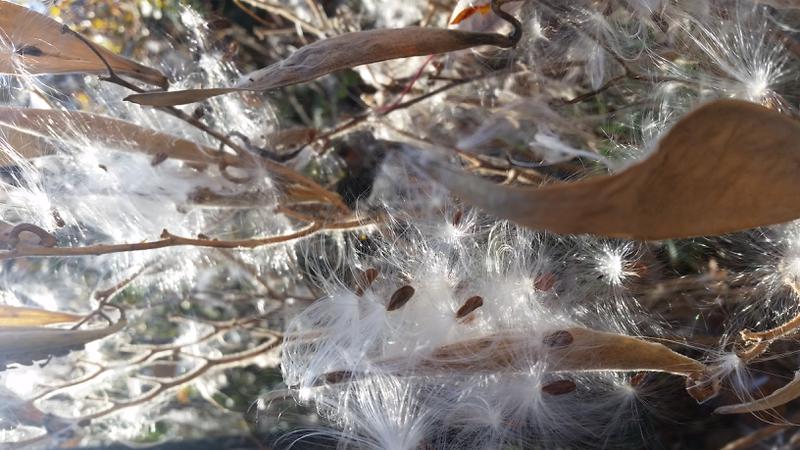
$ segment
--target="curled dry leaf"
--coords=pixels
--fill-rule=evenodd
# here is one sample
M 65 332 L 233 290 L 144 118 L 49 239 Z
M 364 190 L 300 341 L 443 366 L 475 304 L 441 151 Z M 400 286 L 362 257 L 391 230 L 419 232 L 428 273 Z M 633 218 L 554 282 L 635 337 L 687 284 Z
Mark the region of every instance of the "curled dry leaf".
M 792 381 L 763 398 L 739 404 L 722 406 L 716 409 L 714 413 L 721 414 L 737 414 L 757 412 L 772 409 L 785 404 L 800 397 L 800 371 L 797 371 Z
M 35 361 L 48 358 L 53 355 L 57 356 L 66 354 L 75 349 L 81 348 L 88 343 L 111 335 L 121 330 L 128 323 L 123 314 L 117 322 L 104 328 L 86 329 L 68 329 L 50 328 L 38 326 L 3 326 L 0 321 L 0 371 L 9 363 L 31 364 Z
M 165 76 L 158 71 L 117 55 L 97 45 L 81 39 L 63 25 L 52 19 L 21 6 L 5 1 L 0 1 L 0 73 L 9 74 L 55 74 L 74 73 L 103 74 L 107 73 L 107 67 L 103 62 L 87 45 L 92 45 L 95 50 L 102 55 L 117 74 L 127 76 L 149 84 L 165 88 L 168 84 Z
M 64 142 L 76 145 L 83 145 L 86 141 L 86 136 L 91 136 L 93 144 L 101 144 L 109 148 L 124 151 L 133 151 L 155 156 L 164 155 L 168 158 L 197 163 L 203 163 L 219 161 L 219 152 L 215 149 L 163 133 L 139 126 L 129 122 L 104 116 L 81 112 L 38 109 L 4 108 L 0 107 L 0 134 L 22 157 L 33 158 L 52 154 L 55 150 L 55 142 Z M 0 152 L 0 165 L 14 164 L 13 158 Z M 236 156 L 227 154 L 222 156 L 225 163 L 231 165 L 238 165 Z
M 800 162 L 800 124 L 790 117 L 749 102 L 734 100 L 720 100 L 705 105 L 688 114 L 674 126 L 660 142 L 657 150 L 644 161 L 614 175 L 596 177 L 577 182 L 557 184 L 532 189 L 494 184 L 476 177 L 457 173 L 434 159 L 423 167 L 436 179 L 465 201 L 481 208 L 494 215 L 528 227 L 566 234 L 587 234 L 636 239 L 664 239 L 716 235 L 790 221 L 800 217 L 800 179 L 796 176 Z
M 434 28 L 409 27 L 398 29 L 382 29 L 348 33 L 315 42 L 300 49 L 284 60 L 246 75 L 233 87 L 145 93 L 130 95 L 125 100 L 144 105 L 157 106 L 173 106 L 197 102 L 216 96 L 236 91 L 264 91 L 306 82 L 340 70 L 388 60 L 452 52 L 479 46 L 512 47 L 517 41 L 502 34 L 469 32 Z
M 45 325 L 76 322 L 82 319 L 82 316 L 67 313 L 43 310 L 41 309 L 0 305 L 0 327 L 40 326 Z

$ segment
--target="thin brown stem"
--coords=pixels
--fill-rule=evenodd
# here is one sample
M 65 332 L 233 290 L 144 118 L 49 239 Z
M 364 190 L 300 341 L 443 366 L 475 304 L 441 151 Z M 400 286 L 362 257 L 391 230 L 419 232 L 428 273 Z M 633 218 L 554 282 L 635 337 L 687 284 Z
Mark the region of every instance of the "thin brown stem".
M 313 34 L 318 37 L 323 38 L 325 37 L 325 32 L 312 24 L 302 19 L 285 7 L 262 0 L 240 0 L 254 7 L 259 8 L 288 20 L 292 22 L 302 29 Z
M 221 240 L 204 237 L 192 238 L 173 235 L 164 229 L 160 240 L 135 243 L 115 244 L 104 244 L 81 247 L 41 247 L 25 245 L 19 245 L 14 249 L 0 253 L 0 260 L 13 259 L 27 257 L 63 257 L 88 256 L 159 249 L 169 247 L 186 246 L 225 249 L 238 249 L 253 248 L 289 242 L 312 235 L 320 231 L 329 230 L 344 230 L 357 228 L 374 223 L 368 219 L 356 218 L 339 222 L 326 223 L 321 221 L 316 221 L 299 230 L 283 235 L 236 240 Z

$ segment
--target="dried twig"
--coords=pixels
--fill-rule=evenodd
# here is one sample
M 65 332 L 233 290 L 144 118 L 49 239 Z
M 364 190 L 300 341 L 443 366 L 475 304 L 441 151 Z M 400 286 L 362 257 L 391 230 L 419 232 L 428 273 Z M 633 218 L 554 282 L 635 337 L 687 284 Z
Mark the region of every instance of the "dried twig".
M 309 236 L 323 230 L 341 230 L 358 228 L 369 224 L 371 222 L 358 219 L 331 223 L 314 222 L 297 231 L 283 235 L 236 240 L 221 240 L 205 238 L 191 238 L 174 235 L 165 230 L 162 232 L 161 239 L 154 241 L 120 244 L 104 244 L 82 247 L 39 247 L 19 244 L 16 248 L 0 253 L 0 260 L 28 257 L 66 257 L 96 255 L 160 249 L 168 247 L 187 246 L 226 249 L 245 249 L 290 242 L 294 240 Z

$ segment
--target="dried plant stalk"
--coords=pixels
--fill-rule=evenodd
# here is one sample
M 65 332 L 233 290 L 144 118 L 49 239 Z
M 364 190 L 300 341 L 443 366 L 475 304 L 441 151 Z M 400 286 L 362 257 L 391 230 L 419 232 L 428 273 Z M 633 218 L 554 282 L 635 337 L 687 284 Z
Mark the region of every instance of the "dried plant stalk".
M 791 118 L 753 103 L 735 100 L 720 100 L 705 105 L 690 113 L 675 125 L 661 141 L 657 150 L 649 158 L 617 174 L 532 189 L 494 184 L 475 177 L 458 174 L 434 160 L 425 167 L 431 175 L 467 202 L 482 208 L 492 214 L 527 227 L 565 234 L 587 234 L 647 240 L 716 235 L 790 221 L 800 217 L 800 185 L 796 170 L 800 162 L 800 124 Z
M 158 71 L 117 55 L 95 44 L 85 42 L 74 34 L 70 29 L 54 20 L 23 7 L 6 1 L 0 1 L 0 73 L 9 74 L 58 74 L 73 73 L 104 74 L 108 71 L 103 61 L 86 45 L 91 45 L 108 63 L 118 74 L 127 76 L 149 84 L 165 88 L 168 84 L 165 76 Z
M 515 39 L 500 34 L 467 32 L 463 31 L 433 28 L 409 27 L 408 28 L 371 30 L 344 34 L 315 42 L 302 48 L 284 60 L 246 75 L 233 87 L 145 93 L 128 96 L 125 100 L 144 105 L 164 107 L 198 102 L 212 97 L 237 91 L 263 91 L 306 82 L 340 70 L 388 60 L 452 52 L 479 46 L 511 47 L 516 43 Z

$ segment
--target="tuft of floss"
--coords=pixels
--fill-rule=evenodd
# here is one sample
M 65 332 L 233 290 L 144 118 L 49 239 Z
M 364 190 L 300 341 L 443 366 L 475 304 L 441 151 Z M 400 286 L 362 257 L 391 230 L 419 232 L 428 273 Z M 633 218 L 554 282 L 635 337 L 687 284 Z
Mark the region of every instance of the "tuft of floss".
M 270 178 L 263 172 L 255 173 L 249 184 L 227 181 L 216 168 L 201 170 L 174 160 L 154 161 L 150 156 L 109 150 L 99 139 L 81 132 L 80 124 L 67 124 L 69 139 L 59 140 L 60 130 L 52 130 L 51 150 L 47 156 L 25 161 L 8 141 L 0 145 L 4 158 L 13 161 L 12 171 L 0 183 L 3 200 L 0 210 L 2 220 L 13 223 L 30 222 L 53 233 L 64 245 L 79 246 L 157 240 L 164 229 L 176 235 L 194 237 L 200 234 L 222 238 L 246 235 L 266 235 L 286 232 L 289 228 L 287 219 L 258 206 L 274 204 L 276 194 Z M 57 86 L 82 89 L 93 112 L 133 122 L 139 125 L 216 147 L 217 143 L 198 130 L 154 109 L 117 101 L 125 92 L 121 87 L 97 82 L 92 78 L 32 77 L 23 75 L 15 78 L 9 90 L 9 105 L 19 107 L 36 107 L 70 111 L 84 106 L 51 95 Z M 225 83 L 235 72 L 233 66 L 212 50 L 205 36 L 202 16 L 189 8 L 183 8 L 179 17 L 193 34 L 187 39 L 197 50 L 154 47 L 155 51 L 169 54 L 166 69 L 173 71 L 177 86 Z M 130 271 L 157 261 L 167 267 L 161 282 L 167 289 L 188 287 L 186 282 L 207 268 L 210 252 L 191 248 L 172 249 L 101 256 L 81 261 L 107 276 Z M 241 97 L 229 96 L 213 102 L 202 119 L 225 134 L 234 132 L 253 137 L 253 145 L 264 145 L 259 139 L 277 124 L 267 104 L 256 113 Z M 250 229 L 242 229 L 227 207 L 202 204 L 200 194 L 210 192 L 231 198 L 237 194 L 258 193 L 263 205 L 237 207 L 239 218 L 249 216 Z M 263 258 L 259 264 L 286 270 L 293 260 L 292 252 L 255 250 Z M 23 289 L 10 273 L 2 275 L 9 290 Z M 192 64 L 190 52 L 202 55 L 198 72 Z
M 551 373 L 540 356 L 547 337 L 570 325 L 659 336 L 666 327 L 643 310 L 632 287 L 651 272 L 649 250 L 641 244 L 582 236 L 562 237 L 528 231 L 484 216 L 456 202 L 395 155 L 389 155 L 380 170 L 368 206 L 387 212 L 388 232 L 371 235 L 375 247 L 371 254 L 349 253 L 341 262 L 351 273 L 374 267 L 381 276 L 365 289 L 336 278 L 323 282 L 324 297 L 294 320 L 287 335 L 282 367 L 297 400 L 314 406 L 346 436 L 371 436 L 371 429 L 385 429 L 381 415 L 346 421 L 353 411 L 373 411 L 338 401 L 351 386 L 376 377 L 398 379 L 429 396 L 422 415 L 434 425 L 407 441 L 397 429 L 398 441 L 431 448 L 569 447 L 581 445 L 600 435 L 603 447 L 646 431 L 612 428 L 654 409 L 658 392 L 632 374 Z M 602 170 L 615 170 L 653 150 L 659 138 L 680 116 L 709 98 L 734 97 L 787 109 L 785 78 L 789 64 L 784 47 L 770 35 L 766 11 L 747 2 L 728 2 L 730 15 L 689 2 L 635 1 L 603 10 L 594 2 L 576 2 L 560 9 L 545 1 L 519 8 L 525 26 L 539 30 L 535 38 L 522 41 L 516 55 L 531 64 L 524 75 L 476 83 L 468 89 L 455 89 L 403 116 L 401 128 L 414 129 L 438 142 L 456 142 L 461 150 L 497 157 L 533 143 L 532 161 L 600 163 Z M 521 331 L 543 341 L 519 355 L 512 372 L 469 370 L 473 360 L 456 360 L 446 378 L 429 369 L 431 357 L 449 346 Z M 731 381 L 741 396 L 752 395 L 752 386 L 736 353 L 722 352 L 714 376 Z M 631 99 L 631 107 L 609 111 L 594 106 L 604 100 L 602 91 L 577 106 L 554 105 L 600 87 L 622 76 L 607 89 Z M 460 29 L 484 27 L 485 2 L 459 2 L 449 24 Z M 775 272 L 774 283 L 786 296 L 786 284 L 777 274 L 791 274 L 796 266 L 788 253 L 766 265 Z M 404 154 L 414 162 L 429 156 L 414 153 L 415 142 L 408 138 Z M 687 50 L 679 57 L 657 53 L 668 43 Z M 439 126 L 441 116 L 476 126 L 469 128 Z M 576 66 L 555 72 L 547 69 L 566 60 Z M 501 106 L 488 112 L 462 104 Z M 376 122 L 376 133 L 397 137 Z
M 744 293 L 743 297 L 735 310 L 728 326 L 730 333 L 737 333 L 745 328 L 758 329 L 767 329 L 786 322 L 800 313 L 800 297 L 798 281 L 800 265 L 800 223 L 792 222 L 787 224 L 737 234 L 728 238 L 720 238 L 712 241 L 718 248 L 718 263 L 722 269 L 721 274 L 726 275 L 734 282 L 750 286 Z
M 545 356 L 549 348 L 569 346 L 573 337 L 564 328 L 579 325 L 611 330 L 636 328 L 618 315 L 582 314 L 578 299 L 587 295 L 585 287 L 567 282 L 576 269 L 583 276 L 597 277 L 598 270 L 604 271 L 618 291 L 623 291 L 634 251 L 626 246 L 615 248 L 598 241 L 594 246 L 618 259 L 585 266 L 572 255 L 574 240 L 524 230 L 508 223 L 488 221 L 477 212 L 457 204 L 431 204 L 412 215 L 391 208 L 393 191 L 378 190 L 370 201 L 382 203 L 389 216 L 389 231 L 372 235 L 373 249 L 369 254 L 351 254 L 346 262 L 354 281 L 332 278 L 320 283 L 327 294 L 293 319 L 285 334 L 281 365 L 287 385 L 297 402 L 314 407 L 333 429 L 314 430 L 307 437 L 326 435 L 352 446 L 396 448 L 496 448 L 506 446 L 557 446 L 586 444 L 599 432 L 611 443 L 629 437 L 603 419 L 607 412 L 580 406 L 600 399 L 615 403 L 614 414 L 623 414 L 637 404 L 620 395 L 613 374 L 553 373 Z M 526 348 L 517 350 L 512 367 L 499 371 L 471 369 L 473 361 L 492 359 L 492 348 L 450 360 L 440 360 L 445 349 L 483 339 L 489 342 L 508 335 L 528 336 Z M 614 310 L 618 297 L 598 295 L 593 301 Z M 431 361 L 445 361 L 454 367 L 442 374 Z
M 784 41 L 776 34 L 764 6 L 746 2 L 738 2 L 731 10 L 727 17 L 700 18 L 686 14 L 677 22 L 682 32 L 680 39 L 685 39 L 689 53 L 696 60 L 687 65 L 688 73 L 678 66 L 672 66 L 676 74 L 724 96 L 746 100 L 779 110 L 790 110 L 790 104 L 781 93 L 790 73 L 790 58 Z
M 32 223 L 53 234 L 62 248 L 159 240 L 162 230 L 189 238 L 204 235 L 225 240 L 293 232 L 289 219 L 271 211 L 278 196 L 269 174 L 256 171 L 247 183 L 228 181 L 217 167 L 200 168 L 171 159 L 153 159 L 151 155 L 129 153 L 107 147 L 102 139 L 84 132 L 78 121 L 50 131 L 52 138 L 38 140 L 49 149 L 46 156 L 26 160 L 12 135 L 0 126 L 0 218 L 4 224 Z M 221 251 L 189 247 L 176 247 L 167 249 L 72 258 L 57 257 L 37 259 L 37 264 L 20 266 L 18 260 L 5 261 L 0 281 L 3 292 L 2 303 L 64 311 L 87 312 L 99 306 L 94 294 L 131 277 L 137 293 L 124 300 L 130 327 L 99 343 L 87 345 L 80 357 L 88 367 L 112 367 L 93 384 L 82 385 L 36 403 L 45 414 L 106 409 L 110 385 L 137 399 L 152 391 L 154 384 L 123 373 L 126 369 L 109 359 L 124 357 L 114 351 L 129 352 L 133 337 L 142 339 L 165 330 L 154 330 L 152 324 L 165 324 L 165 317 L 187 312 L 197 304 L 229 313 L 236 306 L 220 293 L 243 285 L 230 286 L 240 278 Z M 36 108 L 63 111 L 91 111 L 217 148 L 217 143 L 203 133 L 159 111 L 119 101 L 126 93 L 124 89 L 98 82 L 94 77 L 66 76 L 32 76 L 22 75 L 0 81 L 5 106 L 16 108 Z M 200 15 L 187 8 L 179 15 L 194 35 L 187 38 L 191 48 L 153 45 L 151 58 L 173 72 L 177 87 L 226 83 L 237 72 L 209 47 Z M 91 437 L 90 445 L 107 440 L 132 441 L 150 432 L 146 428 L 162 418 L 171 423 L 193 423 L 201 416 L 189 411 L 165 412 L 170 396 L 156 397 L 112 417 L 92 420 L 92 429 L 105 431 Z M 263 136 L 278 126 L 267 103 L 257 107 L 238 95 L 213 100 L 203 112 L 203 121 L 224 134 L 237 132 L 250 137 L 253 145 L 264 146 Z M 76 377 L 75 354 L 52 359 L 43 370 L 37 366 L 9 369 L 0 376 L 0 390 L 9 389 L 26 396 L 36 383 L 53 384 Z M 299 271 L 293 244 L 253 250 L 239 256 L 257 271 L 292 280 Z M 194 342 L 210 330 L 185 323 L 174 323 L 174 344 Z M 42 434 L 41 419 L 33 425 L 0 432 L 0 441 L 11 442 Z M 187 351 L 212 357 L 220 350 L 200 345 L 185 347 Z M 193 371 L 201 360 L 183 357 L 175 370 Z M 195 384 L 203 395 L 213 392 L 217 385 L 210 380 Z M 0 415 L 11 418 L 10 403 L 0 399 Z M 216 415 L 213 422 L 221 429 L 226 429 L 228 418 Z M 203 201 L 210 193 L 223 199 L 222 203 Z M 191 60 L 193 54 L 202 55 L 198 70 Z M 67 424 L 55 424 L 53 429 L 77 430 Z M 66 96 L 60 92 L 81 92 L 86 95 Z

